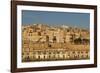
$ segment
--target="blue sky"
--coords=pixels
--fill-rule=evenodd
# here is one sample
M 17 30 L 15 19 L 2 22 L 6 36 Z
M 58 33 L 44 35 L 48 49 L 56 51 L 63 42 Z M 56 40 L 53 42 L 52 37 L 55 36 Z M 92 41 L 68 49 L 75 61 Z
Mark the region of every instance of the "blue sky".
M 47 24 L 53 26 L 59 26 L 63 24 L 69 26 L 79 27 L 84 28 L 89 28 L 90 22 L 90 14 L 88 13 L 82 13 L 68 12 L 58 12 L 44 11 L 39 11 L 27 10 L 23 10 L 22 13 L 22 25 L 27 25 L 32 24 L 36 23 L 34 24 L 38 23 L 39 25 L 39 23 L 42 24 Z

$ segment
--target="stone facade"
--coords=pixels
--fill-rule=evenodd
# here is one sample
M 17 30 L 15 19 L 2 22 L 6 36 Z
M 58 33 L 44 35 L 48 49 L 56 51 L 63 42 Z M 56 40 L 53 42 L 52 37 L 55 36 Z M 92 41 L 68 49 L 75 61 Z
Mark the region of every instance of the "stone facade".
M 46 25 L 40 24 L 36 24 L 32 25 L 24 26 L 22 28 L 22 59 L 23 63 L 25 61 L 40 61 L 44 60 L 42 61 L 51 60 L 63 60 L 80 59 L 89 59 L 89 31 L 77 28 L 73 28 L 69 27 L 68 28 L 60 27 L 54 27 Z
M 23 60 L 26 61 L 38 61 L 45 60 L 43 61 L 54 60 L 74 60 L 77 59 L 75 60 L 81 59 L 85 59 L 89 58 L 89 51 L 85 51 L 73 50 L 59 49 L 51 49 L 53 50 L 49 49 L 45 49 L 47 50 L 36 50 L 28 52 L 24 52 L 23 55 Z

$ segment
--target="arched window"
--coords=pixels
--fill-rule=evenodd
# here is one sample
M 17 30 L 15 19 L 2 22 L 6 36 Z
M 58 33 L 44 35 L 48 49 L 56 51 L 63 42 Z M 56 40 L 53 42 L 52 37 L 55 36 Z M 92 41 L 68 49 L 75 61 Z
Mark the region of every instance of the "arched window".
M 38 55 L 38 59 L 40 59 L 40 55 Z
M 63 55 L 63 59 L 65 59 L 65 55 Z

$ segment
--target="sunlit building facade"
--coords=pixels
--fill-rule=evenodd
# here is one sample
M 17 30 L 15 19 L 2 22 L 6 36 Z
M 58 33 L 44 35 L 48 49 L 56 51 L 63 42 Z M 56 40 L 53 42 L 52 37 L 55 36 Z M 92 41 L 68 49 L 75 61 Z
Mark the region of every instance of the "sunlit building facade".
M 28 61 L 42 61 L 63 60 L 81 59 L 89 59 L 90 55 L 89 54 L 89 41 L 90 43 L 89 39 L 90 35 L 89 37 L 89 31 L 87 30 L 85 30 L 77 28 L 73 28 L 69 27 L 70 28 L 58 27 L 52 27 L 47 25 L 41 24 L 32 24 L 34 25 L 30 25 L 24 26 L 22 28 L 22 60 L 23 62 Z

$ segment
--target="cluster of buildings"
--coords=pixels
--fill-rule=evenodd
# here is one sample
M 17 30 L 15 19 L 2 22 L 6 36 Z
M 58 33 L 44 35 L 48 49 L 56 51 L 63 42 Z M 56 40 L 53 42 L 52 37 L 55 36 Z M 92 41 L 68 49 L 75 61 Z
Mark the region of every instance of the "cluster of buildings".
M 49 60 L 59 60 L 70 59 L 68 60 L 73 59 L 88 59 L 89 57 L 89 39 L 90 41 L 89 36 L 90 38 L 89 33 L 89 31 L 85 29 L 78 28 L 74 28 L 63 25 L 61 26 L 52 26 L 41 24 L 32 24 L 34 25 L 30 25 L 22 26 L 22 59 L 23 63 L 25 61 L 39 61 L 44 60 L 42 61 Z

